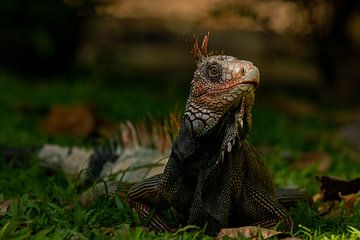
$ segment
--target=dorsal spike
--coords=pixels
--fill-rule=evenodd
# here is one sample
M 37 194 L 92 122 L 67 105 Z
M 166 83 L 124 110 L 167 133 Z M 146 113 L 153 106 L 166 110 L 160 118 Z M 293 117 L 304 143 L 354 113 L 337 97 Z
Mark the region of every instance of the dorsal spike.
M 201 51 L 204 56 L 207 57 L 209 56 L 208 51 L 208 43 L 210 35 L 210 34 L 209 30 L 208 32 L 204 37 L 202 42 Z
M 210 32 L 208 32 L 204 37 L 200 48 L 199 45 L 199 41 L 198 37 L 194 32 L 193 37 L 193 45 L 191 45 L 187 37 L 185 40 L 187 44 L 190 49 L 191 53 L 193 56 L 196 62 L 197 62 L 204 58 L 209 56 L 208 49 L 208 43 L 210 35 Z
M 196 61 L 199 61 L 202 57 L 202 53 L 199 47 L 198 40 L 198 38 L 195 33 L 193 36 L 193 55 Z

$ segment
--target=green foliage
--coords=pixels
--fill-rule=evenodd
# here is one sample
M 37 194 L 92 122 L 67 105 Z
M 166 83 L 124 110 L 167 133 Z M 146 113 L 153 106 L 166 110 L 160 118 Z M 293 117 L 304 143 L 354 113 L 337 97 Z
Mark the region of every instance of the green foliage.
M 336 234 L 329 232 L 325 232 L 317 230 L 312 230 L 304 226 L 300 225 L 300 230 L 294 235 L 300 235 L 301 237 L 313 240 L 355 240 L 360 239 L 360 230 L 354 227 L 350 226 L 347 227 L 345 232 L 337 234 Z

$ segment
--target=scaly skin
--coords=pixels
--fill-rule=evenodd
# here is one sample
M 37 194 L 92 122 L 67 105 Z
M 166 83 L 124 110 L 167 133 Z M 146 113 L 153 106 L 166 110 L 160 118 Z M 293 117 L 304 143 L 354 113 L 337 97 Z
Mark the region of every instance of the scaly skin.
M 254 92 L 259 83 L 260 76 L 259 71 L 251 62 L 224 55 L 209 56 L 207 52 L 207 44 L 209 35 L 206 35 L 200 49 L 198 41 L 194 36 L 194 46 L 192 50 L 197 64 L 179 133 L 173 146 L 171 155 L 163 173 L 147 179 L 131 188 L 129 192 L 129 203 L 138 213 L 141 219 L 146 219 L 152 208 L 156 210 L 147 225 L 152 229 L 159 231 L 170 231 L 171 227 L 167 219 L 162 216 L 162 211 L 171 208 L 182 216 L 178 225 L 190 224 L 202 227 L 206 226 L 206 233 L 214 235 L 222 228 L 249 225 L 268 227 L 281 223 L 284 230 L 290 230 L 292 223 L 285 210 L 276 200 L 271 176 L 259 155 L 247 141 L 247 137 L 252 125 L 251 112 L 254 101 Z

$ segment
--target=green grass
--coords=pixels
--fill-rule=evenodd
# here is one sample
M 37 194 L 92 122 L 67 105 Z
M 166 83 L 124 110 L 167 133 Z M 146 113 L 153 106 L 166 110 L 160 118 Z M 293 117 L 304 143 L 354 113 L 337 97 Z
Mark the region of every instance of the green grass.
M 120 198 L 110 199 L 103 197 L 90 206 L 85 207 L 78 204 L 77 200 L 83 189 L 77 185 L 77 181 L 67 179 L 62 173 L 55 173 L 37 166 L 37 159 L 33 157 L 21 163 L 9 161 L 0 156 L 0 201 L 11 199 L 12 203 L 9 212 L 0 216 L 0 240 L 5 239 L 213 239 L 204 235 L 202 230 L 184 228 L 175 233 L 156 233 L 144 230 L 137 216 Z M 151 84 L 133 85 L 120 85 L 112 86 L 95 79 L 78 79 L 74 81 L 59 79 L 55 81 L 33 83 L 15 78 L 3 73 L 0 77 L 0 126 L 0 145 L 17 146 L 35 146 L 49 142 L 61 144 L 85 144 L 85 139 L 74 139 L 67 137 L 55 137 L 42 132 L 41 121 L 47 109 L 56 104 L 70 104 L 90 101 L 98 105 L 97 114 L 110 121 L 133 120 L 140 119 L 147 115 L 163 116 L 175 108 L 182 109 L 188 91 L 184 87 L 180 92 L 173 86 L 159 88 Z M 349 179 L 358 177 L 360 172 L 360 164 L 350 157 L 343 142 L 335 141 L 333 137 L 336 127 L 334 123 L 318 116 L 308 117 L 298 117 L 290 116 L 260 103 L 256 104 L 254 111 L 254 127 L 250 138 L 255 145 L 270 146 L 271 151 L 263 153 L 265 158 L 274 175 L 276 186 L 295 185 L 304 187 L 314 194 L 319 191 L 315 178 L 317 174 L 316 169 L 310 167 L 300 171 L 290 167 L 292 161 L 302 153 L 308 151 L 324 151 L 331 154 L 333 166 L 324 174 L 337 176 Z M 292 235 L 308 239 L 360 239 L 360 204 L 358 204 L 352 216 L 340 216 L 330 219 L 319 216 L 316 211 L 316 206 L 311 207 L 300 205 L 290 211 L 295 223 Z M 291 156 L 290 162 L 284 161 L 284 152 Z M 25 106 L 30 110 L 26 111 L 20 110 Z

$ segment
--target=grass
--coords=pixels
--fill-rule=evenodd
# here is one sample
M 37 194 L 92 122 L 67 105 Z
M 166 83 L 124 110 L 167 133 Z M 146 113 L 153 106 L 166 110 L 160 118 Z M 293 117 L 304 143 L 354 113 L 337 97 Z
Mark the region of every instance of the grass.
M 82 190 L 74 180 L 68 180 L 64 174 L 43 169 L 37 165 L 37 159 L 33 157 L 24 162 L 18 163 L 0 157 L 0 201 L 11 199 L 10 210 L 5 214 L 0 214 L 0 240 L 5 239 L 213 239 L 203 234 L 202 229 L 193 229 L 189 231 L 188 227 L 180 229 L 175 233 L 156 233 L 144 230 L 136 214 L 120 198 L 110 199 L 103 197 L 90 206 L 85 207 L 78 204 L 77 200 Z M 187 92 L 185 88 L 179 92 L 172 85 L 161 89 L 150 84 L 110 86 L 95 79 L 78 79 L 74 81 L 60 79 L 56 81 L 39 82 L 31 83 L 3 73 L 0 76 L 0 112 L 0 145 L 15 146 L 36 146 L 48 142 L 60 144 L 84 144 L 85 139 L 75 139 L 68 137 L 56 137 L 46 134 L 41 127 L 41 120 L 47 109 L 56 104 L 68 104 L 91 101 L 97 104 L 97 114 L 110 121 L 118 121 L 126 119 L 137 120 L 148 114 L 159 116 L 165 115 L 174 108 L 183 108 Z M 340 141 L 334 141 L 333 137 L 336 127 L 333 122 L 316 116 L 294 117 L 276 110 L 260 102 L 256 104 L 254 111 L 254 127 L 250 140 L 257 145 L 270 147 L 271 151 L 264 151 L 264 156 L 274 175 L 276 186 L 295 185 L 304 187 L 314 194 L 319 191 L 315 178 L 318 173 L 314 167 L 307 167 L 300 171 L 292 168 L 291 163 L 302 153 L 308 151 L 325 151 L 332 156 L 332 167 L 324 174 L 337 176 L 349 179 L 359 177 L 360 165 L 349 157 L 345 144 Z M 353 214 L 349 216 L 340 215 L 333 218 L 325 218 L 318 215 L 315 206 L 300 205 L 289 211 L 296 223 L 292 235 L 307 239 L 360 239 L 360 204 L 357 204 Z M 291 157 L 288 162 L 284 161 L 284 154 Z

